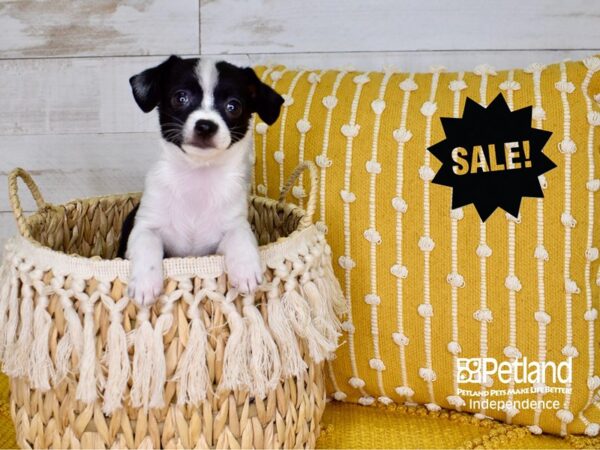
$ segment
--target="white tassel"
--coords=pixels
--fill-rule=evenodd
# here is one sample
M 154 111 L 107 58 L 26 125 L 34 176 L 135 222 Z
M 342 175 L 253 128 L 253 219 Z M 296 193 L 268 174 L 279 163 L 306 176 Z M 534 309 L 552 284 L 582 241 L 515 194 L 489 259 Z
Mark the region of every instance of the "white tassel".
M 33 340 L 33 292 L 31 286 L 23 284 L 21 288 L 21 292 L 22 296 L 20 308 L 20 327 L 18 339 L 6 349 L 4 372 L 11 377 L 22 377 L 28 374 L 28 367 L 29 357 Z M 9 327 L 11 319 L 9 317 Z M 18 307 L 15 312 L 19 311 Z M 15 291 L 13 295 L 17 295 Z
M 251 385 L 248 362 L 248 345 L 249 345 L 246 328 L 246 324 L 237 310 L 233 302 L 237 296 L 237 292 L 232 289 L 227 292 L 225 300 L 221 304 L 222 310 L 227 319 L 230 334 L 224 350 L 223 373 L 219 387 L 219 390 L 225 390 L 250 389 Z
M 0 268 L 0 362 L 3 358 L 5 347 L 5 341 L 6 337 L 4 331 L 6 327 L 8 320 L 9 302 L 11 290 L 11 269 L 10 265 L 11 255 L 9 254 L 5 256 L 2 266 Z
M 66 329 L 57 346 L 56 357 L 56 367 L 55 376 L 53 382 L 56 386 L 70 371 L 71 356 L 73 352 L 81 359 L 83 344 L 83 328 L 79 317 L 73 306 L 73 302 L 71 298 L 82 294 L 74 294 L 69 291 L 64 291 L 60 293 L 60 301 L 63 308 L 63 312 L 66 322 Z
M 172 324 L 172 315 L 170 311 L 170 307 L 171 303 L 167 300 L 166 307 L 156 322 L 153 338 L 152 361 L 152 369 L 150 408 L 160 408 L 164 407 L 164 389 L 166 381 L 166 362 L 163 339 L 163 335 L 169 330 Z
M 312 321 L 315 327 L 319 332 L 326 339 L 336 348 L 340 334 L 338 331 L 341 326 L 339 319 L 333 310 L 332 304 L 323 297 L 316 286 L 311 280 L 302 285 L 302 289 L 305 297 L 311 307 L 311 313 Z
M 37 304 L 35 308 L 33 320 L 34 330 L 34 338 L 31 352 L 29 356 L 29 379 L 32 387 L 46 393 L 50 388 L 50 381 L 54 376 L 54 368 L 52 360 L 49 353 L 49 337 L 52 320 L 50 315 L 47 310 L 48 304 L 48 298 L 44 295 L 40 295 L 37 300 Z
M 305 371 L 307 366 L 302 357 L 296 336 L 285 314 L 279 295 L 277 288 L 274 282 L 274 288 L 268 292 L 268 299 L 267 306 L 269 327 L 278 346 L 282 365 L 282 373 L 284 377 L 297 377 Z
M 129 298 L 123 297 L 116 303 L 109 298 L 102 298 L 104 305 L 110 312 L 110 323 L 107 334 L 107 341 L 105 353 L 103 357 L 103 361 L 107 366 L 108 374 L 104 391 L 103 413 L 109 416 L 122 407 L 122 403 L 130 373 L 130 365 L 128 351 L 127 338 L 122 321 L 122 312 L 127 306 L 129 302 Z
M 134 351 L 132 374 L 133 383 L 130 391 L 131 403 L 133 407 L 148 409 L 150 398 L 150 388 L 152 374 L 153 332 L 152 326 L 149 320 L 149 312 L 147 308 L 143 307 L 138 312 L 136 320 L 138 325 L 134 333 L 133 341 Z
M 82 354 L 80 360 L 79 380 L 76 391 L 76 398 L 87 404 L 93 403 L 97 398 L 96 357 L 96 352 L 94 322 L 94 304 L 100 297 L 100 292 L 98 291 L 88 298 L 84 295 L 80 295 L 80 300 L 84 313 L 83 342 Z
M 297 335 L 307 340 L 310 356 L 317 364 L 326 359 L 337 348 L 330 342 L 316 329 L 311 320 L 311 313 L 309 304 L 302 298 L 295 288 L 295 279 L 292 278 L 285 283 L 285 292 L 282 298 L 282 304 L 285 314 Z
M 297 334 L 303 337 L 310 322 L 310 307 L 298 293 L 294 288 L 294 283 L 286 282 L 285 285 L 285 291 L 281 300 L 282 305 L 285 315 Z
M 349 307 L 338 280 L 333 269 L 331 255 L 331 249 L 329 245 L 325 244 L 322 262 L 323 275 L 321 279 L 320 283 L 328 287 L 330 294 L 330 301 L 332 302 L 334 310 L 337 316 L 342 316 L 348 313 Z
M 9 360 L 14 351 L 15 351 L 17 331 L 19 323 L 19 298 L 18 294 L 19 286 L 19 281 L 15 265 L 17 264 L 16 257 L 13 260 L 13 265 L 11 268 L 10 285 L 8 301 L 8 319 L 5 328 L 0 329 L 0 333 L 3 337 L 3 348 L 0 347 L 3 351 L 0 355 L 4 363 L 2 368 L 7 375 L 10 375 L 9 366 Z
M 280 379 L 281 373 L 281 363 L 278 348 L 268 330 L 261 314 L 254 304 L 254 296 L 245 296 L 243 302 L 243 308 L 244 316 L 247 322 L 248 356 L 249 367 L 252 378 L 252 394 L 262 399 L 271 391 L 275 389 Z
M 199 291 L 196 295 L 194 300 L 187 302 L 190 304 L 187 314 L 191 321 L 190 331 L 188 341 L 185 349 L 178 363 L 177 369 L 174 378 L 178 383 L 178 396 L 177 401 L 178 405 L 183 405 L 188 404 L 196 406 L 206 399 L 206 395 L 209 388 L 209 374 L 207 366 L 206 351 L 207 342 L 208 338 L 206 329 L 200 313 L 199 304 L 204 297 L 203 291 Z
M 319 291 L 325 293 L 324 297 L 333 309 L 335 316 L 338 318 L 348 313 L 348 305 L 340 287 L 339 283 L 333 272 L 333 270 L 330 263 L 324 263 L 322 270 L 323 274 L 320 276 L 316 276 L 313 280 Z

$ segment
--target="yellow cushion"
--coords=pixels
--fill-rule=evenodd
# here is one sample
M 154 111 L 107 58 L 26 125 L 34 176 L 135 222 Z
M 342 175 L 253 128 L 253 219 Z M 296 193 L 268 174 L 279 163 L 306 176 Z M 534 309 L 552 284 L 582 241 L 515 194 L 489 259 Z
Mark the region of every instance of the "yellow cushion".
M 336 263 L 336 271 L 352 311 L 343 321 L 344 341 L 330 367 L 330 393 L 336 399 L 368 405 L 373 403 L 422 404 L 434 412 L 440 407 L 478 413 L 478 417 L 486 416 L 556 434 L 598 434 L 600 410 L 592 398 L 600 382 L 598 366 L 598 250 L 600 237 L 597 222 L 600 163 L 598 155 L 600 117 L 594 95 L 600 93 L 600 60 L 592 57 L 584 62 L 570 62 L 547 66 L 533 65 L 525 70 L 497 71 L 483 64 L 472 73 L 432 73 L 412 74 L 389 72 L 297 71 L 280 67 L 257 67 L 258 74 L 287 99 L 278 122 L 268 128 L 257 119 L 255 126 L 255 189 L 260 193 L 275 197 L 287 176 L 302 159 L 316 161 L 321 174 L 319 219 L 325 222 Z M 461 117 L 466 97 L 486 105 L 501 92 L 513 110 L 533 105 L 533 126 L 553 132 L 543 151 L 557 166 L 542 177 L 544 199 L 523 198 L 518 224 L 498 208 L 482 226 L 473 204 L 451 213 L 451 188 L 431 183 L 428 173 L 437 171 L 441 163 L 425 149 L 445 138 L 440 117 Z M 522 356 L 531 361 L 562 362 L 572 355 L 572 393 L 521 393 L 533 385 L 515 382 L 512 398 L 521 407 L 500 411 L 496 405 L 481 405 L 476 394 L 504 390 L 504 394 L 486 398 L 498 401 L 511 400 L 507 385 L 492 377 L 493 385 L 458 384 L 458 358 L 490 357 L 501 363 Z M 523 401 L 546 401 L 545 408 L 538 413 Z M 301 205 L 308 186 L 299 185 L 293 191 Z M 569 386 L 548 382 L 548 386 L 564 388 Z

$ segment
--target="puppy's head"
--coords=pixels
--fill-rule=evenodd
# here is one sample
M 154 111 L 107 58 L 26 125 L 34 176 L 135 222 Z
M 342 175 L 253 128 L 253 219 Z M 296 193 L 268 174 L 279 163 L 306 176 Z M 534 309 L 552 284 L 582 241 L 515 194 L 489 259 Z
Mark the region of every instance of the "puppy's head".
M 165 140 L 173 144 L 192 159 L 209 161 L 226 151 L 248 134 L 249 124 L 252 113 L 256 112 L 269 126 L 277 120 L 283 100 L 281 96 L 268 86 L 261 82 L 251 68 L 240 68 L 223 61 L 217 62 L 200 59 L 183 59 L 176 56 L 172 56 L 163 63 L 130 78 L 130 82 L 135 100 L 144 113 L 158 108 L 162 135 Z

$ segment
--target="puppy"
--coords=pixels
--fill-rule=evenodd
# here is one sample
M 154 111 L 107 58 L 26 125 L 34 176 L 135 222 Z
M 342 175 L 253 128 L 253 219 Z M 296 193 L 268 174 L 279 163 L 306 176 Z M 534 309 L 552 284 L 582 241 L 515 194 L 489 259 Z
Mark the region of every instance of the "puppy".
M 142 305 L 151 305 L 161 293 L 163 286 L 162 260 L 165 255 L 172 257 L 201 256 L 217 253 L 223 255 L 230 284 L 244 294 L 254 291 L 263 278 L 256 239 L 247 220 L 248 194 L 251 167 L 250 152 L 252 143 L 251 116 L 256 112 L 269 126 L 278 119 L 283 98 L 268 86 L 262 83 L 251 68 L 240 68 L 223 61 L 217 62 L 200 59 L 187 59 L 171 56 L 168 60 L 129 79 L 137 105 L 146 113 L 158 108 L 163 147 L 162 157 L 147 174 L 144 192 L 139 207 L 130 214 L 125 223 L 119 253 L 131 260 L 131 273 L 128 289 L 129 296 Z

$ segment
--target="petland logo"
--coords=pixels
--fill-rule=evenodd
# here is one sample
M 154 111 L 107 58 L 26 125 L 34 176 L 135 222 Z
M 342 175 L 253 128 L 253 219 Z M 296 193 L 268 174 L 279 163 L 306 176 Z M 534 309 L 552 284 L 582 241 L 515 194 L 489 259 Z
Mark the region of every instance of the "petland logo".
M 549 384 L 566 384 L 572 382 L 572 359 L 569 358 L 561 363 L 529 361 L 525 356 L 522 360 L 518 359 L 499 362 L 493 358 L 457 358 L 458 384 L 475 383 L 486 385 L 495 375 L 500 383 L 507 384 L 513 382 L 518 384 L 527 383 L 536 386 L 545 386 Z

